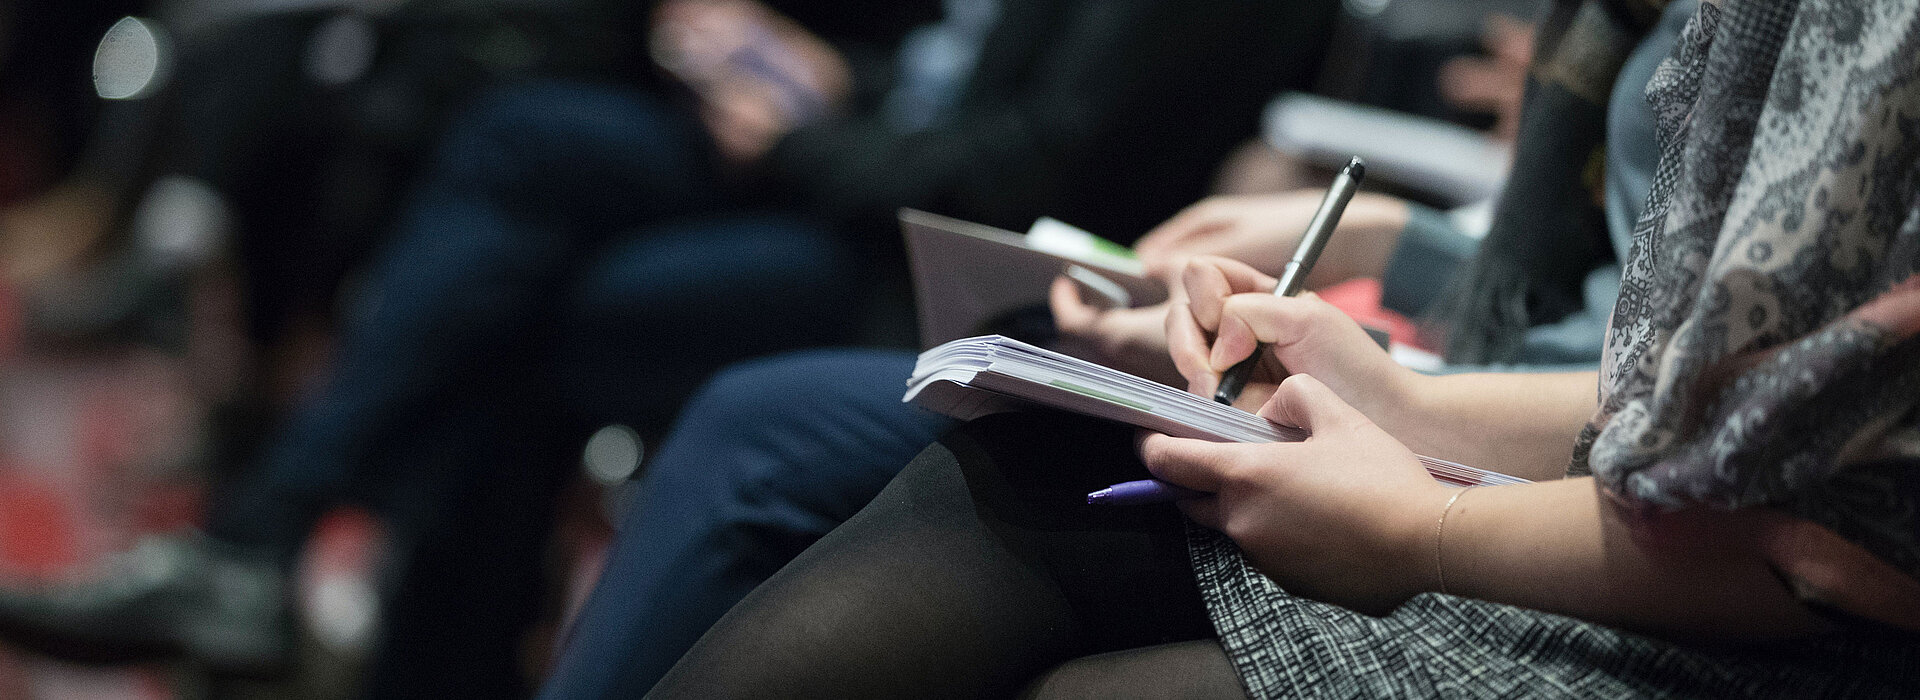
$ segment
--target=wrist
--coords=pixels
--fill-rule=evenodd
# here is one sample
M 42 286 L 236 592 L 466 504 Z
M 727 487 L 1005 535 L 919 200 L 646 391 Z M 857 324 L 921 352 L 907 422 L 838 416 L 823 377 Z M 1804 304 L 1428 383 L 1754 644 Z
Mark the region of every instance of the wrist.
M 1447 526 L 1458 513 L 1462 497 L 1474 487 L 1452 488 L 1435 484 L 1421 489 L 1398 511 L 1404 514 L 1398 521 L 1392 560 L 1398 562 L 1399 599 L 1403 600 L 1424 592 L 1448 592 L 1445 569 L 1445 547 Z
M 1432 402 L 1431 377 L 1411 370 L 1389 361 L 1384 372 L 1375 381 L 1377 390 L 1371 393 L 1374 398 L 1371 406 L 1362 407 L 1362 412 L 1383 429 L 1416 451 L 1424 453 L 1417 444 L 1417 428 L 1430 423 L 1433 416 L 1430 409 Z

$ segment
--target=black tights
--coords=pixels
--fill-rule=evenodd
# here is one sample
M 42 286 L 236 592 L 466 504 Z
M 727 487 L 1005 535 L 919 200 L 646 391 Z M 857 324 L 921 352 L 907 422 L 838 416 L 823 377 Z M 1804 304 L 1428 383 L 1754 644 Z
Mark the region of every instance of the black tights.
M 761 586 L 711 629 L 651 693 L 658 697 L 1006 697 L 1024 692 L 1032 697 L 1243 697 L 1244 690 L 1213 634 L 1187 560 L 1183 523 L 1172 507 L 1089 507 L 1083 502 L 1087 491 L 1146 475 L 1133 453 L 1130 429 L 1057 413 L 990 416 L 963 426 L 915 459 L 872 503 Z

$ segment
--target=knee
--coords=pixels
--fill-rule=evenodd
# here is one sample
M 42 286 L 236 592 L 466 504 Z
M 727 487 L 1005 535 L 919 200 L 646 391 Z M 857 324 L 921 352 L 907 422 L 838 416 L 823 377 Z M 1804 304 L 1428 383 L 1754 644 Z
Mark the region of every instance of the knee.
M 697 467 L 723 473 L 729 501 L 757 518 L 767 517 L 768 508 L 780 512 L 771 517 L 788 518 L 800 511 L 833 518 L 848 516 L 879 490 L 906 459 L 930 442 L 934 424 L 899 402 L 911 356 L 840 350 L 798 352 L 734 365 L 714 377 L 688 405 L 663 454 L 680 449 L 671 442 L 702 442 L 704 449 L 727 451 Z M 849 373 L 865 373 L 872 381 L 845 381 Z
M 481 94 L 457 115 L 451 126 L 449 136 L 481 137 L 503 141 L 517 139 L 530 141 L 553 132 L 579 128 L 610 112 L 644 112 L 646 103 L 631 91 L 617 87 L 558 81 L 541 81 L 497 87 Z
M 547 80 L 497 88 L 478 97 L 454 118 L 443 137 L 436 163 L 439 175 L 473 185 L 524 188 L 541 183 L 544 176 L 564 176 L 566 164 L 588 161 L 612 148 L 608 145 L 641 133 L 654 133 L 670 122 L 663 106 L 637 92 L 617 87 Z
M 674 527 L 689 528 L 688 523 L 699 521 L 699 536 L 712 547 L 740 556 L 766 548 L 768 539 L 783 540 L 785 532 L 811 529 L 811 516 L 795 502 L 807 500 L 802 491 L 816 487 L 805 480 L 810 467 L 793 454 L 794 423 L 804 410 L 781 399 L 793 395 L 793 377 L 804 367 L 783 357 L 734 365 L 710 379 L 686 405 L 656 459 L 645 468 L 643 499 L 655 506 L 663 506 L 678 513 Z
M 739 442 L 763 441 L 772 434 L 790 429 L 796 422 L 816 419 L 837 404 L 832 387 L 820 379 L 819 368 L 840 362 L 834 351 L 803 351 L 738 363 L 721 370 L 697 391 L 679 418 L 685 430 L 704 425 L 703 432 L 722 435 Z

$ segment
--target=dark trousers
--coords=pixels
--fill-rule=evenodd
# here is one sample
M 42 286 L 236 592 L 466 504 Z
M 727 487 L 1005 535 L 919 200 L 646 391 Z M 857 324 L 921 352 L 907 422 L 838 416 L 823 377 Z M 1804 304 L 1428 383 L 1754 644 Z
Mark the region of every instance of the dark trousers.
M 954 422 L 901 401 L 913 363 L 912 353 L 861 350 L 810 351 L 744 364 L 724 371 L 696 395 L 639 482 L 602 577 L 571 631 L 564 651 L 542 694 L 549 698 L 640 697 L 728 609 L 815 541 L 858 512 L 914 457 Z
M 539 591 L 540 558 L 559 481 L 577 462 L 578 437 L 596 423 L 661 421 L 704 374 L 734 359 L 841 339 L 849 326 L 849 258 L 836 238 L 799 215 L 752 208 L 710 171 L 705 137 L 685 113 L 643 92 L 549 82 L 508 88 L 479 100 L 452 128 L 373 268 L 365 295 L 348 318 L 334 369 L 264 450 L 253 471 L 217 495 L 209 526 L 214 536 L 292 560 L 318 512 L 347 498 L 367 498 L 388 515 L 398 560 L 388 638 L 376 667 L 374 695 L 402 696 L 422 688 L 440 694 L 521 668 L 515 643 Z

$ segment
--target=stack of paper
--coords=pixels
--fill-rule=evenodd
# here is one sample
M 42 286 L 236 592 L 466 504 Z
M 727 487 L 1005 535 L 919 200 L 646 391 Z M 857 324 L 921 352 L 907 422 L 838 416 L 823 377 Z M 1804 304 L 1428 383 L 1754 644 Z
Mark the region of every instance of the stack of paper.
M 1035 404 L 1147 428 L 1173 436 L 1227 442 L 1302 441 L 1309 435 L 1299 428 L 1275 424 L 1252 414 L 1178 389 L 1066 355 L 1001 336 L 983 336 L 952 341 L 921 353 L 903 399 L 963 420 Z M 1438 481 L 1459 485 L 1488 485 L 1526 483 L 1523 479 L 1423 456 L 1418 459 Z

